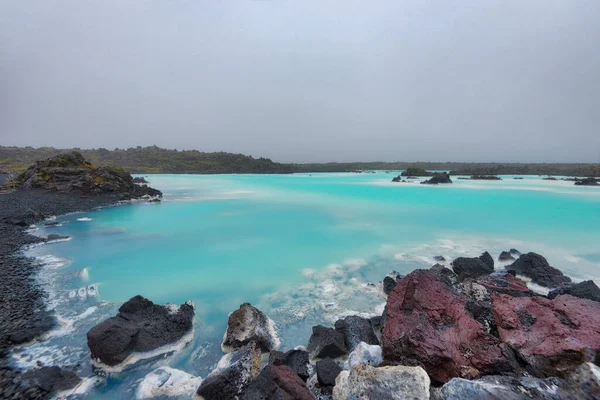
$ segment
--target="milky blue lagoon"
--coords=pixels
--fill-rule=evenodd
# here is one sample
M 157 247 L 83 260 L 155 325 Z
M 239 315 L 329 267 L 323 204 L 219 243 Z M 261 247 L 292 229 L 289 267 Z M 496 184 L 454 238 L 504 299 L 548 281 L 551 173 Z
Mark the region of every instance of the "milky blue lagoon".
M 30 368 L 39 360 L 46 365 L 76 365 L 79 376 L 93 376 L 85 335 L 92 326 L 115 314 L 120 304 L 138 293 L 158 303 L 182 303 L 191 299 L 196 305 L 194 341 L 177 354 L 135 364 L 126 374 L 117 373 L 91 381 L 85 398 L 131 399 L 140 378 L 160 365 L 169 365 L 205 378 L 222 355 L 220 345 L 229 313 L 245 302 L 251 302 L 273 318 L 284 349 L 307 344 L 311 326 L 320 323 L 331 325 L 341 316 L 353 314 L 373 315 L 382 313 L 384 301 L 380 282 L 391 270 L 403 273 L 433 265 L 433 256 L 442 255 L 449 260 L 458 256 L 476 256 L 487 249 L 494 257 L 513 246 L 523 252 L 536 251 L 573 279 L 600 279 L 600 187 L 574 187 L 573 182 L 547 181 L 534 176 L 520 180 L 484 181 L 454 180 L 454 185 L 438 186 L 390 182 L 395 173 L 378 172 L 373 174 L 217 175 L 151 175 L 147 179 L 165 194 L 161 204 L 139 202 L 56 218 L 63 226 L 48 229 L 40 225 L 35 234 L 55 233 L 72 236 L 72 240 L 35 247 L 26 251 L 44 265 L 38 279 L 49 292 L 48 305 L 56 310 L 61 326 L 38 343 L 15 350 L 14 364 Z M 87 290 L 76 291 L 96 284 L 98 296 Z

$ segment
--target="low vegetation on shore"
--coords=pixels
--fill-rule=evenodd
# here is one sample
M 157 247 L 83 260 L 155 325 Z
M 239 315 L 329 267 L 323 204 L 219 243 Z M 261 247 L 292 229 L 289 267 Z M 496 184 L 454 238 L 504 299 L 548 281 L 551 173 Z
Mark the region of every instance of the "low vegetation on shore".
M 548 175 L 590 177 L 600 177 L 600 164 L 583 163 L 573 164 L 547 163 L 472 163 L 450 162 L 368 162 L 288 164 L 275 162 L 267 158 L 255 158 L 246 155 L 221 152 L 202 152 L 195 150 L 186 150 L 182 151 L 165 149 L 155 146 L 108 150 L 103 148 L 95 149 L 58 149 L 51 147 L 10 147 L 0 146 L 0 170 L 21 172 L 36 161 L 74 150 L 78 151 L 94 165 L 119 166 L 131 173 L 189 173 L 208 174 L 231 173 L 260 173 L 341 172 L 372 170 L 402 170 L 413 168 L 418 171 L 433 170 L 451 171 L 449 175 Z

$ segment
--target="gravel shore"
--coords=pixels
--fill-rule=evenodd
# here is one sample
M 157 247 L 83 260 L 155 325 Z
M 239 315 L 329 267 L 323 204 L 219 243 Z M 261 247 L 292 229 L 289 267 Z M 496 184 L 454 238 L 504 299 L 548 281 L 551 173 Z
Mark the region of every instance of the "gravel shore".
M 39 387 L 29 387 L 21 383 L 21 374 L 8 367 L 7 352 L 11 346 L 29 342 L 52 328 L 55 323 L 52 313 L 45 310 L 43 290 L 36 286 L 34 278 L 38 267 L 28 258 L 21 254 L 19 250 L 26 245 L 40 242 L 44 239 L 24 233 L 29 225 L 40 221 L 45 217 L 90 210 L 104 206 L 115 205 L 118 201 L 118 195 L 106 195 L 84 196 L 33 190 L 18 190 L 11 192 L 0 192 L 0 398 L 11 399 L 32 399 L 49 397 L 49 393 Z

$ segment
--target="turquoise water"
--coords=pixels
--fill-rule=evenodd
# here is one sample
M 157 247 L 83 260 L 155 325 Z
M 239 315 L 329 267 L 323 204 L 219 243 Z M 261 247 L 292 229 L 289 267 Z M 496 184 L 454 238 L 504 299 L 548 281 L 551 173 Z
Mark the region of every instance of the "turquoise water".
M 379 282 L 392 270 L 403 273 L 432 265 L 436 254 L 450 259 L 464 255 L 475 256 L 488 249 L 494 256 L 512 247 L 545 255 L 552 264 L 576 279 L 600 279 L 600 229 L 600 187 L 575 187 L 572 182 L 545 181 L 533 176 L 518 181 L 506 176 L 503 181 L 458 181 L 448 186 L 431 186 L 414 183 L 390 183 L 394 173 L 365 174 L 225 175 L 212 176 L 150 175 L 151 185 L 165 192 L 162 204 L 133 203 L 86 213 L 57 217 L 62 226 L 55 228 L 38 227 L 36 234 L 60 233 L 72 236 L 72 240 L 33 248 L 27 251 L 45 265 L 38 279 L 49 291 L 49 303 L 62 321 L 61 327 L 46 339 L 17 351 L 14 362 L 27 368 L 39 360 L 46 364 L 76 365 L 80 376 L 92 376 L 84 334 L 95 324 L 114 314 L 120 304 L 138 293 L 158 303 L 182 303 L 190 299 L 197 305 L 194 339 L 190 345 L 173 356 L 134 365 L 129 372 L 103 377 L 85 394 L 89 398 L 131 398 L 138 379 L 158 366 L 167 364 L 205 378 L 222 354 L 219 343 L 225 329 L 228 314 L 246 300 L 258 306 L 274 320 L 284 349 L 307 344 L 311 326 L 317 323 L 331 324 L 340 316 L 351 314 L 380 315 L 384 301 Z M 71 291 L 93 284 L 97 285 L 99 296 L 82 298 Z

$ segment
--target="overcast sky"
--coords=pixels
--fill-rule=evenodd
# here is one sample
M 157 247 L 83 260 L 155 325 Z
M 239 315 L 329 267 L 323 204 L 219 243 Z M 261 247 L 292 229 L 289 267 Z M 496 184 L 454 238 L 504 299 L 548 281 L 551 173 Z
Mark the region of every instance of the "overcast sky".
M 515 161 L 599 162 L 600 158 L 600 0 L 347 1 L 246 1 L 0 0 L 0 141 L 1 145 L 111 148 L 153 144 L 168 148 L 239 152 L 281 161 Z

